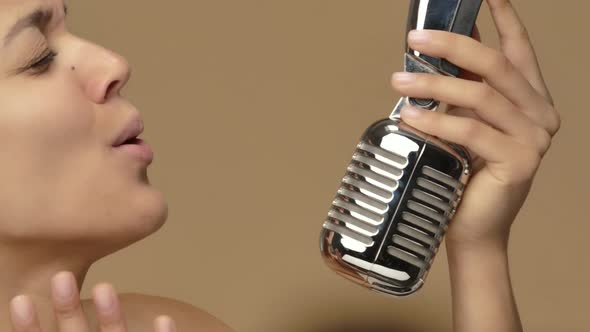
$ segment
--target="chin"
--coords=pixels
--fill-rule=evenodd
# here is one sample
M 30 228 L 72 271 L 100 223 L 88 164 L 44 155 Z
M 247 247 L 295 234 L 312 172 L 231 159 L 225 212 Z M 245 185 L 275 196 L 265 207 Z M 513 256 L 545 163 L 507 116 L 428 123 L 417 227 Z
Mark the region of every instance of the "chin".
M 134 226 L 137 227 L 136 231 L 140 239 L 148 236 L 154 233 L 163 227 L 168 218 L 168 204 L 165 198 L 161 192 L 157 191 L 152 188 L 151 193 L 148 197 L 144 196 L 142 200 L 138 202 L 136 202 L 137 210 L 131 212 L 136 212 L 134 219 Z
M 126 248 L 146 238 L 153 234 L 163 227 L 168 217 L 168 205 L 161 194 L 148 197 L 142 196 L 141 204 L 130 204 L 126 212 L 111 221 L 116 221 L 111 224 L 105 229 L 85 240 L 83 246 L 85 246 L 88 257 L 91 261 L 97 261 L 116 252 Z M 76 238 L 77 244 L 81 238 Z
M 111 231 L 107 231 L 106 236 L 109 246 L 116 251 L 133 244 L 153 234 L 163 227 L 168 217 L 168 205 L 162 193 L 151 188 L 135 196 L 126 207 L 124 213 L 117 218 L 119 221 L 110 226 Z

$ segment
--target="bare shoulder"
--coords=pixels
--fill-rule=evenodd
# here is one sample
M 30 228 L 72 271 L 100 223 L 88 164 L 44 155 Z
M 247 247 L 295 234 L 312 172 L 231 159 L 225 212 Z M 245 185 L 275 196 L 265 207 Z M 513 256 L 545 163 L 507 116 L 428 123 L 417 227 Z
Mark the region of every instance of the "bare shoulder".
M 147 295 L 132 293 L 120 294 L 121 302 L 125 313 L 130 320 L 134 320 L 143 325 L 147 322 L 148 326 L 142 326 L 142 331 L 150 331 L 145 328 L 150 328 L 154 318 L 161 315 L 168 315 L 174 319 L 180 332 L 185 331 L 229 332 L 233 331 L 221 321 L 205 311 L 187 303 L 173 299 L 156 296 Z
M 120 300 L 124 314 L 128 323 L 129 332 L 140 331 L 153 331 L 153 322 L 155 318 L 162 315 L 166 315 L 171 317 L 175 320 L 179 332 L 190 331 L 201 332 L 234 332 L 231 328 L 215 317 L 205 311 L 187 303 L 173 299 L 163 297 L 133 293 L 124 293 L 119 295 Z M 89 317 L 91 321 L 94 321 L 93 317 Z

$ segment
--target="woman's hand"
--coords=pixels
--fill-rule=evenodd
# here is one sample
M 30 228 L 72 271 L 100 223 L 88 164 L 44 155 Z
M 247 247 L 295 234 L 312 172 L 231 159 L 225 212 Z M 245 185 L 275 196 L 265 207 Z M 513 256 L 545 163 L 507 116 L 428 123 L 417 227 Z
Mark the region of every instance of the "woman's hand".
M 52 279 L 51 284 L 52 301 L 59 332 L 91 332 L 87 317 L 83 310 L 79 296 L 79 291 L 74 276 L 68 272 L 57 273 Z M 128 332 L 117 294 L 112 286 L 108 284 L 99 284 L 93 288 L 93 299 L 96 309 L 96 315 L 101 332 Z M 14 298 L 9 306 L 13 332 L 38 332 L 42 331 L 33 303 L 29 297 L 21 295 Z M 161 316 L 154 320 L 154 332 L 171 332 L 176 331 L 174 323 L 169 317 Z
M 467 147 L 474 158 L 474 173 L 464 195 L 463 200 L 452 222 L 446 237 L 447 245 L 465 248 L 479 248 L 483 246 L 506 247 L 512 223 L 524 203 L 539 165 L 560 125 L 560 119 L 539 68 L 537 59 L 525 28 L 508 0 L 488 0 L 489 5 L 501 40 L 501 51 L 480 44 L 477 31 L 476 39 L 452 33 L 437 31 L 414 31 L 409 34 L 408 42 L 411 48 L 425 54 L 446 59 L 465 70 L 465 74 L 460 78 L 456 78 L 425 74 L 396 73 L 393 78 L 393 87 L 403 95 L 421 98 L 432 98 L 451 105 L 448 113 L 423 111 L 409 107 L 402 111 L 402 119 L 410 125 L 424 132 Z
M 424 111 L 409 107 L 402 110 L 402 119 L 410 125 L 424 132 L 467 147 L 473 156 L 474 164 L 473 174 L 446 238 L 452 289 L 454 331 L 523 331 L 511 286 L 507 250 L 510 228 L 526 198 L 538 168 L 560 126 L 560 119 L 542 76 L 536 56 L 526 31 L 509 0 L 487 0 L 501 41 L 501 51 L 481 45 L 477 31 L 473 38 L 440 31 L 411 32 L 408 39 L 411 48 L 425 54 L 446 59 L 465 70 L 461 78 L 455 78 L 424 74 L 394 74 L 392 86 L 403 95 L 421 98 L 433 98 L 452 105 L 447 113 Z

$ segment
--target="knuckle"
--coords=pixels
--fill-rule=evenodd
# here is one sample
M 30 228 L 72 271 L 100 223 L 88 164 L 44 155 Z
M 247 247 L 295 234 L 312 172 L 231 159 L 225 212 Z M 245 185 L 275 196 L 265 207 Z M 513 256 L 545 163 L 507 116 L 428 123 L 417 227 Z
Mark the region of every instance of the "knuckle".
M 537 146 L 542 157 L 547 151 L 548 151 L 551 146 L 552 142 L 552 137 L 545 129 L 538 127 L 534 130 L 536 131 L 535 136 L 535 141 L 537 142 Z
M 424 112 L 420 121 L 425 130 L 431 131 L 437 129 L 436 123 L 442 120 L 441 118 L 442 114 L 441 114 L 434 112 L 424 110 L 421 112 Z
M 561 115 L 560 114 L 557 110 L 553 109 L 554 110 L 550 113 L 552 114 L 552 119 L 550 120 L 549 131 L 552 136 L 554 136 L 560 130 L 562 123 Z
M 76 317 L 79 313 L 81 308 L 79 302 L 74 302 L 76 303 L 65 304 L 67 305 L 56 306 L 55 311 L 59 318 L 62 319 L 70 319 Z
M 511 183 L 520 183 L 530 181 L 535 175 L 541 162 L 541 157 L 538 152 L 534 149 L 529 148 L 519 144 L 519 146 L 515 152 L 517 157 L 512 160 L 512 166 L 510 167 L 510 171 Z
M 443 126 L 438 125 L 445 120 L 445 114 L 441 114 L 436 112 L 426 111 L 425 112 L 420 120 L 419 129 L 428 134 L 437 136 L 442 134 Z
M 536 151 L 532 149 L 527 149 L 529 150 L 524 150 L 522 155 L 523 161 L 523 166 L 525 170 L 525 173 L 530 177 L 532 177 L 535 173 L 537 169 L 541 162 L 542 156 Z
M 471 141 L 475 141 L 477 137 L 481 136 L 483 129 L 481 123 L 474 119 L 468 118 L 464 118 L 462 121 L 461 132 L 460 137 L 463 142 Z
M 519 28 L 516 32 L 515 34 L 515 38 L 525 41 L 529 40 L 530 36 L 530 34 L 528 28 L 523 24 L 521 24 Z
M 477 99 L 478 103 L 480 103 L 483 101 L 488 101 L 495 98 L 496 96 L 496 92 L 493 88 L 486 84 L 480 83 L 478 91 L 475 95 Z
M 489 73 L 505 73 L 511 70 L 512 68 L 512 64 L 508 58 L 502 53 L 498 51 L 495 51 L 493 55 L 491 57 L 489 61 L 488 70 Z

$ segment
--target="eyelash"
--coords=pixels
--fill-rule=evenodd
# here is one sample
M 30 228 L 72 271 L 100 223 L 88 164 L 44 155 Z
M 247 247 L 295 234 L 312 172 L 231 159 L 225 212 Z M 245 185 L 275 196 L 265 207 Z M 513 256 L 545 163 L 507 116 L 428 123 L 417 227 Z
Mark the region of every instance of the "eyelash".
M 52 50 L 48 49 L 39 59 L 35 60 L 32 64 L 27 67 L 27 70 L 30 70 L 32 75 L 37 76 L 41 75 L 47 72 L 51 67 L 51 65 L 58 54 Z

